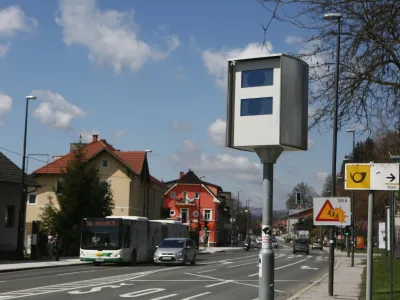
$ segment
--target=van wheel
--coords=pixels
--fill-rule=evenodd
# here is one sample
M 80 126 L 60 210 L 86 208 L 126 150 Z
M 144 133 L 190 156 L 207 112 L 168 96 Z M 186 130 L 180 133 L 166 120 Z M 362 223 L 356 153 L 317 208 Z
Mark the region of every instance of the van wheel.
M 137 258 L 136 250 L 133 250 L 131 257 L 130 265 L 133 266 L 136 264 Z

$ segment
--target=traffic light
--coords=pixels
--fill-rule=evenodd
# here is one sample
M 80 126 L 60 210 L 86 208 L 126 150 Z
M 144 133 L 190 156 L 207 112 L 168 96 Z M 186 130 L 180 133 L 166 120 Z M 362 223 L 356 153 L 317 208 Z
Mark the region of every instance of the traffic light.
M 204 231 L 208 231 L 208 222 L 206 221 L 204 221 Z
M 350 235 L 350 227 L 348 226 L 346 226 L 345 231 L 345 235 L 348 236 Z
M 296 202 L 297 204 L 301 204 L 301 193 L 297 192 L 296 195 Z

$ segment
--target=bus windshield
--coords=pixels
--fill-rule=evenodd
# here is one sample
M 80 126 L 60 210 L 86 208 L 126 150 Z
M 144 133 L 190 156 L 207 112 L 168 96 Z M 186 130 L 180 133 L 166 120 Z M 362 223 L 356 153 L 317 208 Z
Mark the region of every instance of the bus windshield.
M 84 249 L 109 250 L 116 250 L 122 248 L 122 237 L 121 233 L 120 226 L 87 226 L 87 224 L 84 224 L 82 229 L 81 240 L 81 248 Z

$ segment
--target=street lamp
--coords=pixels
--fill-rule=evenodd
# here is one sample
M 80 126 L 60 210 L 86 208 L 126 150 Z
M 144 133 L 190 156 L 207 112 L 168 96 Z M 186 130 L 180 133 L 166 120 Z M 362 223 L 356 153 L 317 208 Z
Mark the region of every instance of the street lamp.
M 338 27 L 337 35 L 336 52 L 336 59 L 335 82 L 335 97 L 334 101 L 333 132 L 332 159 L 332 197 L 336 197 L 336 170 L 337 148 L 337 142 L 338 120 L 338 105 L 339 74 L 340 48 L 341 22 L 342 13 L 328 13 L 323 16 L 323 20 L 333 21 L 337 21 Z M 334 268 L 334 228 L 333 225 L 330 229 L 330 238 L 329 261 L 329 283 L 328 287 L 330 296 L 333 296 L 333 290 Z
M 352 190 L 352 199 L 351 206 L 352 206 L 351 210 L 352 214 L 351 219 L 351 224 L 352 242 L 352 246 L 351 263 L 351 267 L 354 267 L 354 263 L 355 243 L 355 190 Z M 353 138 L 352 145 L 352 158 L 354 164 L 356 162 L 355 155 L 355 136 L 356 130 L 354 129 L 349 129 L 345 131 L 352 134 Z
M 24 258 L 24 243 L 26 215 L 27 193 L 27 186 L 25 182 L 25 173 L 26 153 L 27 131 L 28 113 L 29 101 L 38 99 L 34 96 L 30 95 L 26 97 L 25 123 L 24 130 L 23 152 L 22 165 L 22 171 L 21 186 L 20 199 L 19 218 L 18 231 L 17 250 L 17 254 L 21 260 Z
M 202 182 L 202 178 L 204 178 L 207 176 L 201 176 L 199 177 L 200 181 L 200 189 L 199 198 L 198 213 L 198 217 L 197 236 L 197 245 L 199 249 L 200 239 L 200 229 L 201 223 L 200 225 L 201 219 L 201 198 Z

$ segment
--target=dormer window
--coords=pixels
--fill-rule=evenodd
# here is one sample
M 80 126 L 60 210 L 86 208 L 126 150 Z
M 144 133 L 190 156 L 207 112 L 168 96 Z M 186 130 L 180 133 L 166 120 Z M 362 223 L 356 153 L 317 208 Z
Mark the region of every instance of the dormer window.
M 104 168 L 108 168 L 109 164 L 109 161 L 105 159 L 106 160 L 102 160 L 102 167 Z

